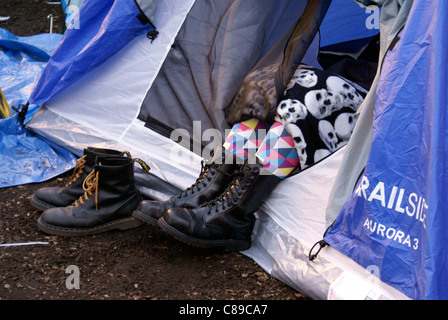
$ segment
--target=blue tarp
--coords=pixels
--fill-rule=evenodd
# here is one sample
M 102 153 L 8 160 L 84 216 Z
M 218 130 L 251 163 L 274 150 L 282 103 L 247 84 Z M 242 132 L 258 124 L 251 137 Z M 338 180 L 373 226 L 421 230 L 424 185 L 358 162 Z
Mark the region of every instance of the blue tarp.
M 125 0 L 103 1 L 83 1 L 77 14 L 71 20 L 71 24 L 65 32 L 61 43 L 52 56 L 39 82 L 30 98 L 30 102 L 34 104 L 40 104 L 44 103 L 60 92 L 103 63 L 136 37 L 155 29 L 150 24 L 141 22 L 138 18 L 140 11 L 134 1 Z
M 66 150 L 45 140 L 40 137 L 30 134 L 23 126 L 16 113 L 13 117 L 0 120 L 0 188 L 15 186 L 23 184 L 45 181 L 69 170 L 75 166 L 76 162 L 76 157 Z
M 27 37 L 19 37 L 0 27 L 0 87 L 8 101 L 9 105 L 17 107 L 21 104 L 26 104 L 31 94 L 35 87 L 41 73 L 45 67 L 52 53 L 60 42 L 62 35 L 58 34 L 40 34 Z M 31 117 L 38 106 L 36 105 L 31 105 L 27 115 L 27 120 Z
M 325 241 L 364 267 L 375 267 L 379 269 L 381 280 L 398 289 L 412 299 L 448 299 L 448 218 L 448 204 L 446 200 L 448 183 L 448 78 L 448 1 L 415 0 L 405 27 L 400 34 L 395 46 L 386 55 L 377 92 L 374 119 L 372 148 L 365 170 L 356 188 L 343 207 L 337 219 L 325 237 Z
M 0 119 L 0 188 L 48 180 L 74 167 L 77 159 L 71 153 L 41 138 L 31 134 L 22 123 L 17 112 L 13 111 L 14 116 L 7 119 Z M 9 105 L 18 108 L 21 104 L 25 105 L 53 51 L 61 40 L 62 34 L 43 34 L 27 37 L 18 37 L 3 29 L 0 29 L 0 86 Z M 26 123 L 39 107 L 38 105 L 30 105 L 24 121 Z

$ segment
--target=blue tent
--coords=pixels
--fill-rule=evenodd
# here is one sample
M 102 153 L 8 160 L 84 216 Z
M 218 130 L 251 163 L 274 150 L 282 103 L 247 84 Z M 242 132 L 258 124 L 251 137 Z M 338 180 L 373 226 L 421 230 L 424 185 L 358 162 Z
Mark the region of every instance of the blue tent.
M 446 44 L 448 37 L 448 3 L 443 1 L 433 1 L 415 0 L 405 26 L 388 52 L 383 65 L 380 81 L 376 94 L 372 146 L 366 167 L 354 191 L 344 205 L 340 214 L 325 237 L 325 241 L 364 267 L 375 266 L 379 268 L 381 280 L 400 290 L 412 299 L 448 299 L 448 293 L 448 252 L 445 247 L 448 231 L 446 193 L 448 182 L 448 159 L 445 155 L 448 148 L 447 112 L 448 96 L 448 56 Z
M 93 69 L 96 68 L 126 45 L 136 37 L 144 33 L 155 36 L 155 27 L 149 19 L 153 14 L 153 7 L 149 8 L 149 11 L 143 11 L 138 2 L 122 0 L 114 1 L 86 1 L 82 3 L 77 13 L 70 17 L 70 23 L 59 46 L 52 55 L 48 66 L 45 70 L 30 98 L 30 103 L 40 104 L 50 99 Z M 82 24 L 82 32 L 79 31 Z M 150 1 L 156 3 L 156 0 Z

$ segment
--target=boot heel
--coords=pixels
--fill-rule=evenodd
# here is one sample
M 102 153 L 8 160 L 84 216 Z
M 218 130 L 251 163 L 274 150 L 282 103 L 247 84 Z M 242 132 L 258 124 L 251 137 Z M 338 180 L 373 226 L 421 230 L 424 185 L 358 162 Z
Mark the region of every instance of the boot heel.
M 225 251 L 243 251 L 249 249 L 251 246 L 251 240 L 236 240 L 232 239 L 214 240 L 201 239 L 189 236 L 181 232 L 174 228 L 164 221 L 163 217 L 158 220 L 158 224 L 161 229 L 176 239 L 186 244 L 201 248 L 219 248 Z
M 150 225 L 157 226 L 158 226 L 158 219 L 154 218 L 148 214 L 142 212 L 138 210 L 135 210 L 132 214 L 133 217 Z
M 133 217 L 129 217 L 120 221 L 115 224 L 114 229 L 125 230 L 126 230 L 138 227 L 143 225 L 144 223 L 138 220 Z

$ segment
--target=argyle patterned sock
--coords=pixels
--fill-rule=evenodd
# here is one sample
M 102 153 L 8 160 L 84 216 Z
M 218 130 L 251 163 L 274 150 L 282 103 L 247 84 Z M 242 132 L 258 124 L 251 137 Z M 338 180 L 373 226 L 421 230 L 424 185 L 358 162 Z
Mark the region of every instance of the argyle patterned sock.
M 243 164 L 247 160 L 255 159 L 255 155 L 269 128 L 269 126 L 260 120 L 254 119 L 235 124 L 232 128 L 223 145 L 225 149 L 240 158 Z
M 262 164 L 264 169 L 270 173 L 282 179 L 287 177 L 296 167 L 300 165 L 299 156 L 295 147 L 295 143 L 293 138 L 286 130 L 284 126 L 279 122 L 275 122 L 271 127 L 262 143 L 261 144 L 256 154 L 257 157 Z

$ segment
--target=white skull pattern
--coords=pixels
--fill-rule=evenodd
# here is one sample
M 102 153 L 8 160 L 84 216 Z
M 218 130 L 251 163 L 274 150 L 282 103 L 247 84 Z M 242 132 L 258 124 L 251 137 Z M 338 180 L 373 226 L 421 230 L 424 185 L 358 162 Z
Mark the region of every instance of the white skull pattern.
M 298 84 L 303 87 L 308 88 L 314 87 L 317 83 L 318 82 L 318 78 L 316 74 L 313 70 L 298 68 L 294 74 L 288 85 L 287 90 L 292 88 L 296 84 Z
M 336 118 L 334 126 L 337 136 L 341 139 L 345 141 L 348 141 L 353 131 L 356 122 L 354 114 L 350 113 L 342 113 Z
M 309 92 L 305 95 L 304 101 L 309 111 L 314 117 L 318 119 L 322 119 L 329 116 L 335 111 L 340 110 L 342 107 L 340 103 L 336 100 L 332 92 L 325 89 L 320 89 L 318 90 L 313 90 Z
M 357 91 L 353 86 L 343 79 L 339 77 L 335 76 L 331 76 L 327 79 L 326 83 L 328 91 L 332 92 L 335 97 L 342 106 L 351 107 L 355 112 L 363 101 L 363 98 Z
M 295 145 L 296 148 L 298 153 L 300 162 L 302 169 L 303 169 L 307 160 L 307 155 L 306 150 L 307 144 L 305 140 L 304 136 L 302 132 L 298 126 L 294 124 L 289 124 L 285 126 L 285 130 L 293 137 Z
M 285 126 L 290 123 L 295 123 L 299 120 L 305 119 L 308 113 L 306 106 L 302 104 L 299 100 L 293 99 L 287 99 L 280 102 L 277 108 L 277 112 L 275 120 L 280 122 Z
M 335 151 L 337 149 L 338 145 L 338 138 L 335 130 L 333 126 L 329 121 L 325 120 L 321 120 L 318 125 L 319 136 L 331 152 Z

